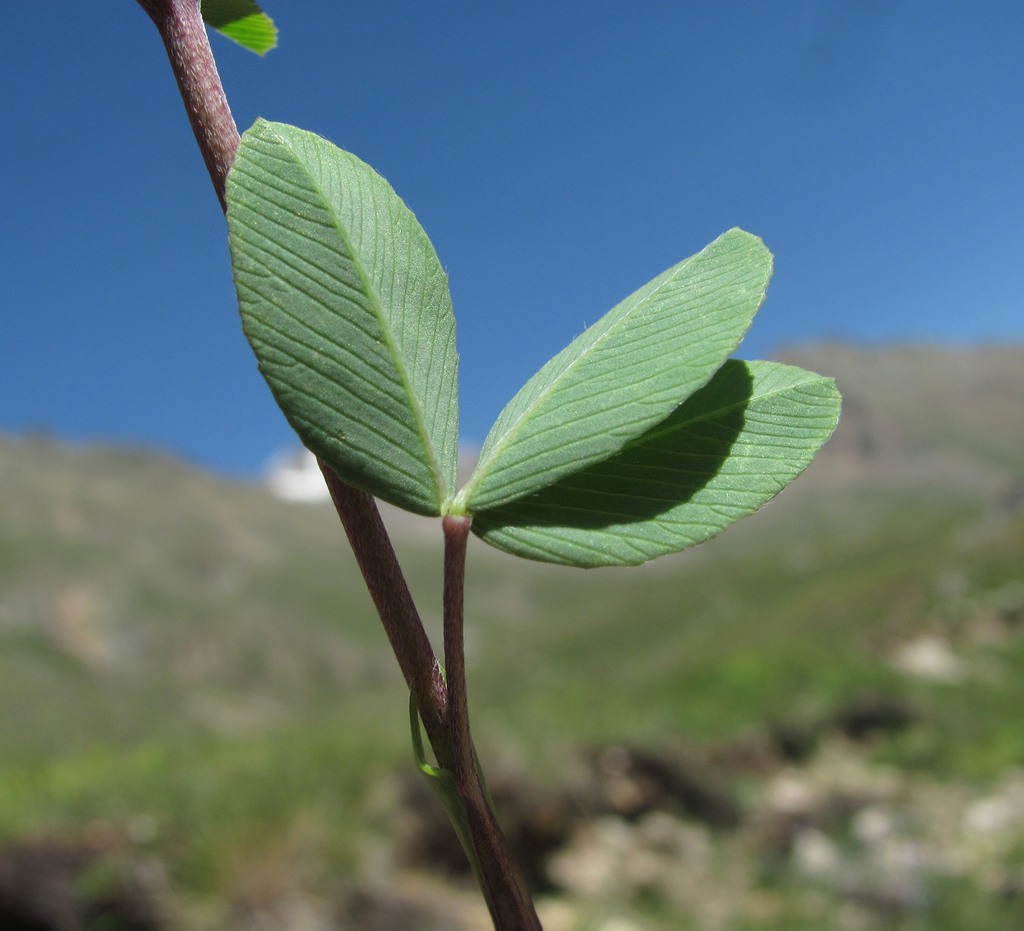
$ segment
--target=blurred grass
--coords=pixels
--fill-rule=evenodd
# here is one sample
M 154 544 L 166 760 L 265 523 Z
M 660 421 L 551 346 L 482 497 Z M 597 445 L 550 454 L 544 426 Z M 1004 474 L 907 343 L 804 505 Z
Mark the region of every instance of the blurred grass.
M 256 737 L 184 740 L 153 739 L 126 750 L 100 746 L 60 762 L 5 767 L 0 786 L 0 823 L 6 837 L 42 832 L 59 836 L 75 828 L 100 823 L 122 826 L 132 838 L 165 854 L 179 884 L 197 894 L 210 893 L 230 888 L 233 873 L 297 823 L 314 825 L 311 839 L 326 866 L 344 876 L 357 869 L 359 848 L 374 828 L 365 801 L 375 783 L 381 782 L 408 754 L 392 740 L 343 720 L 328 718 Z
M 197 898 L 228 895 L 251 878 L 309 856 L 313 886 L 357 876 L 373 843 L 385 843 L 391 826 L 393 774 L 412 770 L 404 688 L 331 508 L 280 503 L 259 486 L 228 483 L 156 455 L 30 439 L 0 442 L 0 841 L 26 835 L 74 833 L 96 823 L 113 824 L 169 863 L 175 887 Z M 484 764 L 526 770 L 537 784 L 557 785 L 580 750 L 608 743 L 677 746 L 726 739 L 772 723 L 825 717 L 865 693 L 896 696 L 919 710 L 918 724 L 871 748 L 876 760 L 941 779 L 983 783 L 1024 762 L 1024 619 L 1003 604 L 1024 581 L 1024 511 L 994 502 L 995 481 L 909 481 L 905 462 L 890 473 L 854 469 L 840 437 L 838 450 L 764 511 L 698 549 L 633 570 L 576 571 L 520 562 L 473 541 L 469 558 L 467 647 L 474 726 Z M 430 632 L 439 643 L 439 533 L 431 522 L 387 512 L 402 561 Z M 914 680 L 893 670 L 893 647 L 924 632 L 949 638 L 973 672 L 955 685 Z M 928 928 L 956 927 L 966 913 L 988 920 L 970 892 L 942 891 Z M 794 891 L 784 913 L 763 919 L 758 928 L 822 927 L 823 911 Z M 995 616 L 1005 635 L 989 641 L 971 632 Z M 1005 436 L 997 443 L 1000 463 L 1010 455 Z

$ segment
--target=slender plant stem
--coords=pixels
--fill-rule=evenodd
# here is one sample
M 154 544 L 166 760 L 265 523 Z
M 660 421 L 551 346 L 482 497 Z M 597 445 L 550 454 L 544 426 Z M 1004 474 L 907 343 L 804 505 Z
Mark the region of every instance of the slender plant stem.
M 222 208 L 226 210 L 226 179 L 239 144 L 239 134 L 231 113 L 200 12 L 199 0 L 137 0 L 155 23 L 164 43 L 194 134 Z
M 455 765 L 449 723 L 449 690 L 422 623 L 373 497 L 341 481 L 331 469 L 321 462 L 320 466 L 332 499 L 404 677 L 416 700 L 417 708 L 439 765 L 448 770 Z
M 471 523 L 471 518 L 448 515 L 443 518 L 445 547 L 444 566 L 444 609 L 443 632 L 445 665 L 448 693 L 449 728 L 453 747 L 455 788 L 466 813 L 479 881 L 497 931 L 539 931 L 541 926 L 531 901 L 525 882 L 520 874 L 492 810 L 474 750 L 470 730 L 464 644 L 464 586 L 467 546 Z
M 471 522 L 470 518 L 447 515 L 442 522 L 444 537 L 443 640 L 449 711 L 448 722 L 455 753 L 453 773 L 461 784 L 475 779 L 475 762 L 473 756 L 469 722 L 464 643 L 464 586 L 467 548 Z
M 497 931 L 541 931 L 526 886 L 511 857 L 505 839 L 491 809 L 473 749 L 469 728 L 462 626 L 466 547 L 470 524 L 467 518 L 445 517 L 445 616 L 444 641 L 448 678 L 445 682 L 373 497 L 343 482 L 324 462 L 320 468 L 406 682 L 415 697 L 416 706 L 440 767 L 454 774 L 457 793 L 465 813 L 481 886 Z M 226 181 L 239 144 L 239 135 L 226 98 L 202 19 L 198 0 L 136 0 L 154 21 L 162 38 L 197 142 L 222 208 L 226 211 Z

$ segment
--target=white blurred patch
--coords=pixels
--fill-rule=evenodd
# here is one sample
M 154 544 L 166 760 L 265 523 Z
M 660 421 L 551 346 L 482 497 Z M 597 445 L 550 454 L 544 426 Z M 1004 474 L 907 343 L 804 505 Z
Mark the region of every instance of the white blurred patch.
M 968 675 L 968 668 L 964 660 L 955 653 L 949 643 L 941 637 L 933 635 L 924 635 L 902 645 L 895 651 L 892 660 L 893 665 L 900 671 L 915 678 L 941 683 L 954 684 L 963 680 Z
M 321 503 L 329 500 L 329 494 L 325 482 L 314 455 L 304 448 L 280 454 L 273 459 L 268 467 L 266 483 L 272 494 L 282 500 L 300 503 Z

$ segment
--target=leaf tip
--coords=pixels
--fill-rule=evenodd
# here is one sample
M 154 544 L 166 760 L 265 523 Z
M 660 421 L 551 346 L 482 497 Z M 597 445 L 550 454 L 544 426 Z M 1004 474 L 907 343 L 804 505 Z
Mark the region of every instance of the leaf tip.
M 208 26 L 236 43 L 262 57 L 269 51 L 277 46 L 278 30 L 273 21 L 254 0 L 201 0 L 201 14 L 204 21 Z

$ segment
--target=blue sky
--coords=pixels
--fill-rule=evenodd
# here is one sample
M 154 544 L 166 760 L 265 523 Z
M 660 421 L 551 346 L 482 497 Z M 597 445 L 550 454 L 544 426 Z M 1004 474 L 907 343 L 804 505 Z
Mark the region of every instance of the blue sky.
M 266 1 L 282 32 L 280 47 L 261 60 L 215 35 L 214 50 L 240 128 L 263 116 L 315 130 L 378 168 L 417 214 L 448 271 L 459 329 L 463 437 L 479 442 L 505 402 L 543 362 L 628 293 L 734 225 L 761 235 L 777 257 L 767 301 L 739 355 L 762 358 L 789 344 L 820 340 L 982 342 L 1024 340 L 1024 6 L 1017 0 L 984 3 L 836 2 L 625 3 L 522 0 Z M 0 150 L 5 205 L 0 214 L 0 432 L 45 431 L 61 437 L 149 445 L 231 474 L 254 475 L 293 437 L 261 381 L 238 324 L 221 214 L 192 139 L 156 30 L 132 0 L 94 3 L 69 18 L 66 4 L 10 4 L 4 15 Z

